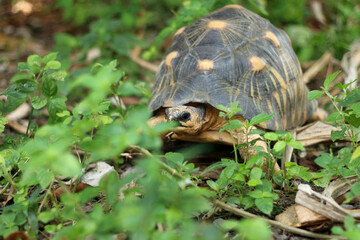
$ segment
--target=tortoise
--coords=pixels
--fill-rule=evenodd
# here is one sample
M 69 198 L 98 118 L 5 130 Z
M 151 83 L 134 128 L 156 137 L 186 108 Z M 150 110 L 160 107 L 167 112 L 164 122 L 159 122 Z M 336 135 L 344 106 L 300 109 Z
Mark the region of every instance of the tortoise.
M 219 111 L 216 106 L 220 104 L 228 107 L 230 103 L 237 101 L 242 110 L 235 117 L 243 122 L 261 113 L 274 114 L 273 118 L 257 127 L 267 130 L 290 130 L 305 123 L 312 115 L 316 116 L 317 102 L 307 100 L 308 89 L 305 84 L 299 62 L 291 46 L 290 40 L 286 33 L 273 25 L 266 19 L 250 11 L 239 5 L 228 5 L 197 20 L 189 26 L 181 28 L 175 33 L 173 40 L 162 61 L 157 72 L 152 92 L 153 96 L 148 106 L 154 113 L 155 117 L 150 120 L 150 124 L 154 125 L 162 121 L 171 120 L 179 122 L 179 126 L 174 129 L 171 138 L 189 141 L 216 142 L 232 144 L 231 135 L 227 132 L 218 133 L 227 121 L 219 116 Z M 246 141 L 246 135 L 238 130 L 235 138 L 239 144 Z M 239 151 L 243 158 L 247 154 L 254 155 L 256 152 L 254 149 L 250 151 Z M 255 145 L 261 146 L 266 149 L 264 141 L 257 141 Z M 249 135 L 250 140 L 259 138 L 259 134 Z M 277 163 L 274 170 L 279 170 Z

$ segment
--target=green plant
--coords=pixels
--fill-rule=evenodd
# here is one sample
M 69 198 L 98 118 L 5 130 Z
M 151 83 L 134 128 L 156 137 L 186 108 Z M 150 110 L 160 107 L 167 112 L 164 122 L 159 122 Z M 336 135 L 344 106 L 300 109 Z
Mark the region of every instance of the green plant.
M 351 83 L 347 84 L 336 83 L 333 87 L 341 90 L 340 95 L 332 96 L 329 91 L 331 83 L 339 73 L 338 71 L 327 77 L 321 90 L 317 90 L 309 92 L 308 99 L 314 99 L 319 98 L 321 95 L 326 94 L 334 107 L 335 111 L 327 117 L 327 121 L 340 128 L 340 129 L 331 132 L 331 138 L 333 141 L 347 139 L 351 141 L 351 147 L 345 147 L 339 150 L 336 156 L 330 148 L 330 153 L 322 153 L 315 161 L 319 166 L 323 168 L 320 172 L 314 174 L 314 183 L 324 187 L 335 177 L 346 177 L 356 175 L 359 179 L 360 175 L 359 164 L 360 166 L 360 149 L 358 141 L 359 136 L 360 116 L 359 100 L 360 98 L 360 91 L 359 87 L 352 89 L 349 87 Z M 357 239 L 359 234 L 360 229 L 358 224 L 355 224 L 354 220 L 351 216 L 347 216 L 345 220 L 345 230 L 339 227 L 333 227 L 332 232 L 346 237 L 350 239 Z M 355 183 L 350 191 L 347 195 L 346 203 L 360 195 L 359 187 L 359 183 Z
M 349 215 L 345 217 L 344 226 L 345 229 L 343 229 L 339 226 L 335 226 L 331 229 L 333 234 L 335 234 L 343 236 L 350 240 L 355 240 L 359 238 L 360 232 L 360 224 L 355 222 L 354 218 L 351 216 Z
M 329 91 L 332 82 L 339 73 L 339 71 L 327 77 L 321 90 L 316 90 L 309 92 L 308 98 L 311 100 L 316 99 L 325 94 L 328 96 L 335 110 L 336 111 L 328 116 L 326 120 L 331 123 L 340 130 L 331 131 L 331 138 L 333 141 L 338 140 L 343 140 L 347 138 L 351 141 L 351 147 L 343 148 L 340 150 L 336 156 L 332 152 L 328 153 L 322 153 L 319 157 L 315 159 L 316 163 L 323 168 L 320 173 L 315 174 L 314 177 L 318 179 L 314 181 L 317 185 L 326 186 L 333 176 L 339 176 L 344 177 L 352 175 L 360 176 L 359 167 L 358 169 L 360 157 L 358 141 L 360 130 L 359 131 L 360 121 L 360 110 L 358 101 L 360 98 L 360 89 L 359 87 L 352 89 L 349 88 L 350 84 L 346 84 L 336 83 L 333 87 L 341 90 L 340 95 L 333 96 Z
M 225 221 L 222 225 L 222 227 L 228 230 L 234 230 L 236 231 L 238 235 L 237 237 L 241 239 L 254 240 L 263 240 L 270 239 L 271 237 L 271 232 L 269 228 L 267 226 L 265 222 L 259 219 L 245 219 L 239 222 L 235 221 L 228 220 L 230 221 Z
M 252 126 L 271 119 L 271 116 L 264 114 L 257 115 L 250 121 L 246 120 L 244 124 L 240 120 L 232 118 L 239 112 L 243 110 L 238 107 L 238 101 L 230 104 L 229 108 L 221 105 L 216 107 L 221 111 L 219 116 L 224 118 L 227 121 L 225 125 L 219 132 L 228 131 L 230 134 L 232 139 L 235 159 L 235 161 L 228 159 L 222 159 L 221 162 L 213 164 L 201 174 L 220 167 L 224 168 L 216 182 L 208 179 L 207 184 L 218 193 L 219 198 L 226 198 L 228 202 L 239 204 L 249 208 L 255 205 L 258 209 L 267 214 L 270 214 L 273 208 L 273 201 L 279 197 L 273 192 L 271 181 L 267 180 L 267 176 L 263 172 L 260 167 L 262 166 L 264 157 L 269 157 L 261 151 L 265 149 L 259 149 L 259 154 L 254 156 L 249 159 L 244 159 L 244 163 L 239 163 L 237 155 L 238 148 L 245 148 L 247 152 L 249 148 L 254 147 L 255 141 L 250 141 L 248 137 L 251 134 L 263 133 L 264 132 L 253 128 Z M 239 131 L 246 136 L 246 142 L 243 144 L 237 145 L 234 137 Z
M 120 106 L 110 104 L 109 97 L 116 95 L 127 95 L 122 91 L 129 89 L 139 94 L 138 87 L 124 82 L 124 73 L 116 67 L 116 60 L 108 64 L 95 67 L 91 73 L 83 73 L 70 80 L 69 88 L 88 91 L 86 97 L 78 102 L 71 110 L 66 108 L 53 113 L 57 118 L 55 122 L 49 122 L 27 136 L 3 137 L 4 143 L 1 147 L 0 156 L 1 172 L 0 176 L 1 192 L 13 201 L 1 209 L 0 226 L 0 236 L 5 237 L 15 231 L 26 231 L 31 238 L 38 238 L 42 233 L 53 239 L 75 239 L 92 237 L 99 239 L 112 239 L 116 234 L 135 239 L 223 239 L 223 231 L 208 223 L 201 223 L 197 220 L 203 212 L 210 209 L 209 201 L 204 196 L 210 197 L 214 194 L 204 188 L 193 187 L 190 174 L 197 171 L 192 163 L 187 163 L 182 155 L 177 153 L 167 153 L 166 157 L 170 165 L 174 166 L 184 177 L 185 181 L 174 176 L 174 172 L 163 166 L 159 157 L 161 144 L 159 134 L 173 125 L 166 123 L 150 128 L 146 121 L 152 116 L 146 106 L 141 104 L 124 109 Z M 63 182 L 70 179 L 74 187 L 78 184 L 84 168 L 91 162 L 106 160 L 119 167 L 125 160 L 120 156 L 129 148 L 138 149 L 145 153 L 150 150 L 157 155 L 148 154 L 135 162 L 134 171 L 121 178 L 114 172 L 103 178 L 98 187 L 89 187 L 76 194 L 72 187 L 67 187 Z M 44 79 L 50 72 L 44 69 L 47 63 L 41 62 L 44 58 L 37 57 L 36 65 L 43 69 L 33 75 L 38 79 L 25 79 L 33 84 L 31 90 L 24 93 L 24 87 L 17 81 L 4 93 L 13 96 L 22 93 L 30 99 L 44 96 Z M 1 106 L 7 113 L 21 103 L 16 101 L 9 101 Z M 52 194 L 56 186 L 64 192 L 58 199 Z M 42 117 L 34 106 L 33 117 Z M 46 99 L 45 105 L 51 101 L 53 95 Z M 129 188 L 132 182 L 136 182 L 137 186 Z M 2 118 L 2 124 L 6 124 L 6 119 Z M 34 73 L 30 68 L 29 73 Z
M 332 104 L 336 111 L 328 116 L 326 120 L 331 123 L 335 126 L 338 126 L 342 129 L 337 131 L 332 131 L 331 138 L 333 141 L 338 140 L 343 140 L 347 137 L 350 138 L 353 147 L 356 148 L 358 145 L 358 139 L 360 131 L 359 129 L 360 123 L 360 103 L 356 103 L 360 98 L 360 89 L 356 88 L 352 90 L 348 87 L 352 84 L 351 83 L 345 84 L 337 83 L 332 87 L 341 90 L 340 95 L 332 96 L 329 91 L 329 87 L 331 83 L 340 72 L 341 71 L 337 71 L 327 77 L 321 90 L 316 90 L 309 92 L 308 98 L 311 100 L 319 98 L 321 95 L 326 94 L 329 98 Z
M 284 186 L 286 191 L 288 191 L 292 184 L 291 180 L 295 180 L 298 177 L 310 182 L 311 177 L 311 173 L 309 173 L 307 168 L 300 166 L 293 162 L 285 162 L 285 152 L 287 146 L 300 150 L 304 150 L 304 149 L 300 142 L 296 141 L 293 137 L 291 133 L 284 131 L 278 131 L 274 132 L 265 132 L 264 137 L 267 141 L 267 145 L 270 146 L 272 141 L 275 143 L 272 149 L 269 148 L 268 151 L 272 153 L 272 155 L 275 159 L 279 159 L 282 163 L 281 170 L 278 174 L 273 177 L 274 181 L 280 186 Z
M 217 181 L 207 180 L 208 185 L 217 192 L 219 198 L 225 198 L 230 202 L 242 205 L 246 208 L 255 206 L 264 213 L 270 214 L 273 208 L 273 201 L 279 197 L 273 191 L 271 182 L 267 179 L 273 179 L 280 187 L 285 183 L 286 190 L 293 183 L 291 182 L 299 177 L 310 182 L 311 175 L 306 168 L 290 162 L 285 164 L 280 172 L 272 176 L 268 176 L 260 169 L 264 162 L 263 158 L 267 159 L 268 165 L 271 169 L 273 158 L 282 160 L 285 156 L 285 149 L 287 145 L 296 149 L 304 149 L 300 142 L 294 140 L 291 134 L 285 131 L 267 132 L 254 128 L 254 126 L 263 122 L 270 120 L 272 116 L 265 114 L 260 114 L 254 117 L 249 121 L 242 122 L 234 117 L 237 113 L 243 111 L 238 107 L 238 102 L 233 102 L 228 108 L 222 105 L 216 106 L 222 112 L 218 115 L 226 120 L 226 125 L 218 132 L 229 131 L 233 144 L 235 161 L 228 159 L 223 159 L 219 162 L 212 165 L 201 174 L 211 170 L 222 167 L 223 169 Z M 243 148 L 247 151 L 251 148 L 255 148 L 259 153 L 253 156 L 249 159 L 243 159 L 245 163 L 238 163 L 237 150 Z M 262 149 L 254 145 L 258 139 L 250 141 L 249 134 L 260 134 L 267 140 L 267 149 Z M 246 134 L 246 139 L 245 143 L 237 145 L 235 138 L 237 133 Z M 274 148 L 269 148 L 271 141 L 275 141 Z
M 20 62 L 18 65 L 18 71 L 23 73 L 19 73 L 12 77 L 10 81 L 13 84 L 4 91 L 1 95 L 7 96 L 7 102 L 0 102 L 0 111 L 3 115 L 17 108 L 29 98 L 32 107 L 29 124 L 27 130 L 27 134 L 28 134 L 33 112 L 34 110 L 38 110 L 46 106 L 49 113 L 49 122 L 54 123 L 59 122 L 61 118 L 56 114 L 66 110 L 65 101 L 67 99 L 62 96 L 58 96 L 58 90 L 57 81 L 63 81 L 66 76 L 66 72 L 62 70 L 58 70 L 61 68 L 61 63 L 56 60 L 57 53 L 51 53 L 42 58 L 38 55 L 32 55 L 27 58 L 27 62 Z

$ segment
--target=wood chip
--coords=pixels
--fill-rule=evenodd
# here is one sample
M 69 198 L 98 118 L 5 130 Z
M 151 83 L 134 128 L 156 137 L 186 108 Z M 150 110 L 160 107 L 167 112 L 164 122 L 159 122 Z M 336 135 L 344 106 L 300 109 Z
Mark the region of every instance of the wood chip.
M 331 141 L 331 131 L 338 131 L 342 129 L 338 128 L 337 128 L 328 123 L 326 123 L 319 121 L 315 121 L 317 122 L 314 122 L 297 129 L 296 132 L 296 140 L 301 142 L 304 147 L 327 141 Z
M 344 209 L 330 197 L 325 196 L 317 192 L 313 191 L 309 185 L 305 184 L 300 184 L 298 187 L 298 191 L 296 195 L 295 202 L 304 206 L 325 217 L 335 222 L 343 222 L 345 218 L 349 213 Z
M 276 216 L 275 219 L 280 222 L 290 226 L 297 227 L 304 227 L 318 225 L 325 221 L 330 221 L 327 218 L 303 206 L 298 204 L 294 204 L 287 209 L 282 213 Z

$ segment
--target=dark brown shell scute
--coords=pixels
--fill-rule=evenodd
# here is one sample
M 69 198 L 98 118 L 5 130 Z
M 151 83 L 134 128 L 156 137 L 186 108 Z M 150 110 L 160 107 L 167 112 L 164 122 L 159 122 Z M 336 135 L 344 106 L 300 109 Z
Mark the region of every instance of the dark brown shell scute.
M 196 21 L 175 36 L 173 42 L 168 50 L 158 71 L 153 89 L 153 97 L 149 105 L 154 111 L 162 107 L 178 106 L 192 102 L 207 103 L 215 107 L 219 104 L 227 106 L 232 102 L 237 101 L 243 110 L 240 114 L 246 119 L 250 119 L 260 113 L 275 114 L 272 120 L 268 121 L 263 127 L 273 130 L 290 129 L 302 124 L 312 115 L 316 108 L 316 102 L 308 102 L 307 97 L 307 88 L 303 81 L 300 65 L 287 36 L 283 31 L 275 27 L 267 20 L 241 7 L 224 7 Z

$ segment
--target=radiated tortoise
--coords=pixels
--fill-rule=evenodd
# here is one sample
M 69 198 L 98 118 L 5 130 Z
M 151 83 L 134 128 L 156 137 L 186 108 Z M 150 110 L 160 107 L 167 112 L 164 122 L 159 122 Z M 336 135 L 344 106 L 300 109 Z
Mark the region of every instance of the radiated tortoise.
M 149 104 L 150 109 L 154 111 L 155 117 L 150 121 L 154 124 L 160 121 L 170 120 L 179 121 L 179 126 L 174 129 L 172 138 L 193 141 L 216 142 L 232 144 L 229 132 L 218 133 L 227 121 L 219 117 L 219 111 L 215 108 L 219 104 L 226 106 L 235 101 L 239 101 L 239 107 L 244 110 L 237 115 L 239 120 L 250 119 L 260 113 L 275 114 L 271 120 L 259 125 L 260 128 L 271 130 L 286 130 L 293 129 L 302 124 L 314 114 L 317 107 L 316 102 L 307 100 L 308 90 L 304 82 L 299 62 L 291 46 L 289 38 L 285 32 L 275 27 L 267 20 L 239 5 L 228 5 L 197 20 L 192 24 L 176 31 L 173 41 L 159 67 L 153 88 L 153 97 Z M 245 135 L 240 133 L 235 136 L 239 144 L 245 141 Z M 256 145 L 264 146 L 264 142 L 258 141 Z M 260 136 L 250 135 L 250 140 Z M 249 151 L 251 156 L 256 151 Z M 243 157 L 246 152 L 240 151 Z

